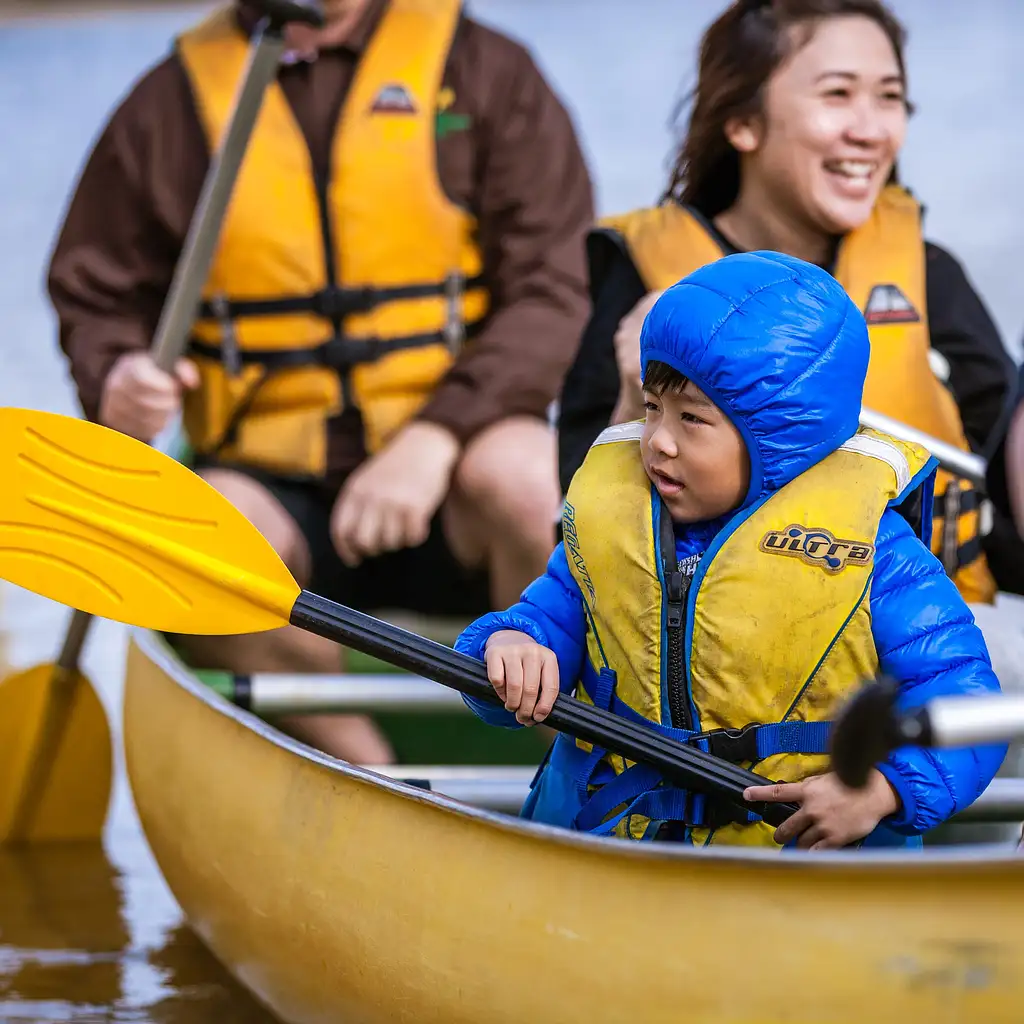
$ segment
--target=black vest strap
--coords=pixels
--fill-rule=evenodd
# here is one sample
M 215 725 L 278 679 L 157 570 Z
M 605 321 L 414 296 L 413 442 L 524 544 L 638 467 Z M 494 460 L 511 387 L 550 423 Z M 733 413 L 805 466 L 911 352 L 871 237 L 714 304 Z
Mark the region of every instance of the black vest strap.
M 355 314 L 369 312 L 387 302 L 445 295 L 449 286 L 444 282 L 382 288 L 347 288 L 331 285 L 311 294 L 298 296 L 286 296 L 270 299 L 227 299 L 217 302 L 205 301 L 200 304 L 199 318 L 216 320 L 309 313 L 331 320 Z M 478 276 L 463 282 L 463 289 L 483 287 L 483 278 Z
M 236 364 L 236 370 L 245 365 L 261 365 L 271 372 L 313 365 L 323 366 L 344 374 L 357 365 L 374 362 L 393 352 L 447 343 L 442 331 L 423 334 L 384 339 L 372 338 L 333 338 L 314 348 L 282 349 L 236 349 L 227 354 L 223 346 L 210 344 L 193 339 L 190 343 L 190 352 L 206 358 Z M 480 332 L 480 324 L 471 324 L 466 326 L 466 338 L 473 337 Z

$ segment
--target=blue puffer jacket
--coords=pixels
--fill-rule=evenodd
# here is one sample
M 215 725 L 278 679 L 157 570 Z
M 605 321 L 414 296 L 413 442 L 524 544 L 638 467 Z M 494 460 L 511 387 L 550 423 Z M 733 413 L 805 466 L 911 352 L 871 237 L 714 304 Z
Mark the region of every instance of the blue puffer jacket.
M 649 313 L 640 336 L 642 368 L 652 359 L 667 362 L 693 380 L 733 420 L 747 445 L 751 466 L 750 491 L 735 514 L 789 482 L 850 438 L 857 429 L 868 356 L 868 338 L 864 319 L 832 276 L 799 260 L 772 252 L 732 255 L 705 266 L 665 292 Z M 993 693 L 999 689 L 981 632 L 951 579 L 897 510 L 885 511 L 878 530 L 870 603 L 873 635 L 881 670 L 900 682 L 900 708 L 912 708 L 941 695 Z M 907 837 L 922 834 L 972 802 L 992 780 L 1005 755 L 1005 745 L 943 750 L 902 748 L 878 766 L 899 795 L 903 808 L 884 824 Z M 519 629 L 556 653 L 562 691 L 573 692 L 583 670 L 586 626 L 583 601 L 560 544 L 551 556 L 546 573 L 529 586 L 513 608 L 482 617 L 467 628 L 456 642 L 456 649 L 481 659 L 488 636 L 501 629 Z M 678 557 L 704 551 L 724 522 L 676 526 Z M 476 714 L 491 724 L 518 728 L 514 716 L 499 706 L 466 699 Z

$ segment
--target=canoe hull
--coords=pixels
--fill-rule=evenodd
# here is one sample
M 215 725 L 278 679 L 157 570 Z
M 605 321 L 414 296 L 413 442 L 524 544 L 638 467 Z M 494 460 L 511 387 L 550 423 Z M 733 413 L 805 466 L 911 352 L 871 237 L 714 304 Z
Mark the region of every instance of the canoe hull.
M 204 689 L 151 635 L 135 632 L 129 652 L 125 699 L 126 764 L 142 825 L 161 870 L 193 927 L 233 974 L 285 1021 L 430 1024 L 621 1021 L 626 1019 L 809 1022 L 1018 1021 L 1024 1000 L 1024 862 L 989 848 L 941 853 L 789 855 L 744 851 L 707 852 L 582 837 L 468 809 L 315 754 Z

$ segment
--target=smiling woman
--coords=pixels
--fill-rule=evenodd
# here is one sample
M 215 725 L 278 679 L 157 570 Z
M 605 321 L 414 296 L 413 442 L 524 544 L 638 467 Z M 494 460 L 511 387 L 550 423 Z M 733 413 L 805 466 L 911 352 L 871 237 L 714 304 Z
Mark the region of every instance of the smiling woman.
M 898 181 L 897 160 L 905 139 L 909 116 L 903 28 L 881 0 L 743 0 L 729 6 L 707 30 L 700 44 L 697 88 L 671 178 L 660 205 L 604 219 L 587 239 L 593 311 L 561 395 L 559 430 L 561 484 L 564 492 L 595 437 L 609 424 L 644 416 L 639 370 L 639 327 L 660 292 L 703 264 L 735 251 L 772 250 L 797 256 L 830 270 L 866 317 L 871 335 L 871 360 L 864 395 L 864 405 L 967 451 L 991 445 L 1011 384 L 1013 368 L 990 317 L 955 257 L 922 237 L 920 204 Z M 997 511 L 995 530 L 985 535 L 978 493 L 942 472 L 937 480 L 933 548 L 968 602 L 992 603 L 997 588 L 1024 593 L 1024 546 Z

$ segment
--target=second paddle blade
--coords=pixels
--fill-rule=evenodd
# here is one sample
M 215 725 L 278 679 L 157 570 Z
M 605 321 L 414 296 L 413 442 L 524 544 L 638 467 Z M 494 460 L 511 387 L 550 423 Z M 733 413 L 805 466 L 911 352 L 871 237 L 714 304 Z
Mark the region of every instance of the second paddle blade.
M 40 665 L 0 680 L 0 847 L 10 842 L 88 841 L 97 843 L 101 839 L 112 786 L 112 753 L 111 736 L 105 709 L 88 679 L 78 671 L 64 672 L 52 664 Z
M 144 443 L 107 428 L 70 417 L 24 409 L 0 408 L 0 578 L 66 605 L 102 617 L 159 630 L 189 634 L 227 634 L 257 632 L 285 625 L 300 589 L 276 553 L 255 527 L 217 491 L 186 467 Z

